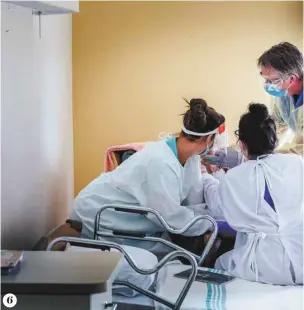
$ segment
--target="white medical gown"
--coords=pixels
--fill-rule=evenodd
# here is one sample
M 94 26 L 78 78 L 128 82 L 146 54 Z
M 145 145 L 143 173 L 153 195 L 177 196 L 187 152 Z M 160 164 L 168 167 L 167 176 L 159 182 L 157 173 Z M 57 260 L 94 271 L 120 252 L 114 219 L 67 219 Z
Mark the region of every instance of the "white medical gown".
M 204 175 L 205 183 L 204 189 L 206 201 L 213 213 L 224 217 L 232 228 L 237 231 L 235 249 L 221 256 L 216 263 L 216 268 L 223 269 L 236 277 L 251 281 L 285 285 L 303 284 L 303 160 L 301 156 L 290 154 L 276 154 L 257 160 L 251 160 L 229 171 L 220 183 L 209 175 Z M 266 183 L 274 204 L 274 209 L 268 204 L 264 198 Z
M 82 236 L 88 238 L 93 238 L 93 233 L 95 216 L 100 208 L 107 205 L 136 206 L 151 208 L 157 210 L 163 217 L 170 227 L 177 229 L 181 229 L 196 216 L 206 213 L 206 206 L 203 202 L 203 187 L 200 160 L 200 156 L 191 156 L 183 167 L 166 143 L 165 141 L 149 142 L 145 148 L 133 155 L 111 172 L 102 174 L 83 189 L 76 198 L 74 204 L 71 218 L 78 219 L 83 222 L 83 231 Z M 107 209 L 102 215 L 102 220 L 107 221 L 107 225 L 111 226 L 111 222 L 117 226 L 118 221 L 123 221 L 123 225 L 130 225 L 130 229 L 136 230 L 136 223 L 127 220 L 129 214 L 121 215 L 120 219 L 113 217 L 114 213 Z M 202 235 L 210 226 L 209 222 L 205 221 L 200 221 L 190 229 L 184 235 L 193 236 Z M 152 216 L 149 221 L 156 227 L 151 229 L 157 231 L 158 223 Z M 152 226 L 148 225 L 150 230 Z

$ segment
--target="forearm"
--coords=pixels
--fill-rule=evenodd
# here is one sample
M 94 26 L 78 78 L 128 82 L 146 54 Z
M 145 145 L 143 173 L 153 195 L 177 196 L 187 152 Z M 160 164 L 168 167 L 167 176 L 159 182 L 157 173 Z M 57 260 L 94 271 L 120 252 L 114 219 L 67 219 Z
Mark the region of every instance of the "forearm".
M 303 128 L 299 128 L 297 134 L 295 134 L 295 135 L 291 132 L 289 133 L 292 135 L 294 135 L 294 137 L 289 137 L 289 140 L 287 135 L 284 137 L 284 134 L 280 129 L 279 137 L 279 140 L 283 141 L 282 145 L 278 145 L 280 146 L 275 150 L 276 153 L 280 153 L 284 154 L 293 153 L 299 155 L 303 157 Z M 289 132 L 285 132 L 285 135 L 289 134 L 287 133 Z M 292 142 L 288 142 L 288 140 L 290 141 Z M 284 139 L 284 138 L 285 138 L 285 142 Z
M 212 176 L 208 174 L 203 174 L 204 184 L 204 198 L 208 208 L 210 211 L 213 217 L 219 219 L 223 219 L 223 213 L 221 209 L 221 203 L 218 191 L 219 186 L 220 182 Z
M 303 144 L 290 144 L 286 143 L 279 148 L 275 150 L 276 153 L 287 154 L 291 153 L 299 155 L 303 157 Z

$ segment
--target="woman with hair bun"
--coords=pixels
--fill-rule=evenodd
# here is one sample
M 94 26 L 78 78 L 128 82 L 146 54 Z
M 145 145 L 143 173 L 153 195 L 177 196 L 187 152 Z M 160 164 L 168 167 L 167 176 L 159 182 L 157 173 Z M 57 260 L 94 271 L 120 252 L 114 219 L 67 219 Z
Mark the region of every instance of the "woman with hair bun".
M 89 238 L 93 237 L 95 215 L 101 207 L 108 205 L 132 206 L 152 208 L 159 212 L 171 228 L 178 230 L 184 227 L 196 216 L 207 213 L 203 198 L 203 187 L 200 158 L 200 154 L 208 154 L 213 145 L 219 128 L 224 124 L 225 118 L 213 109 L 202 99 L 193 99 L 188 103 L 189 107 L 183 117 L 182 129 L 178 137 L 173 137 L 160 141 L 148 143 L 145 148 L 131 156 L 114 170 L 108 173 L 103 173 L 84 188 L 78 195 L 75 200 L 71 217 L 73 219 L 81 220 L 83 224 L 82 237 Z M 199 221 L 184 234 L 188 236 L 202 236 L 210 227 L 210 223 L 206 221 Z M 112 210 L 106 210 L 103 214 L 103 221 L 109 222 L 109 227 L 116 219 Z M 197 252 L 202 251 L 203 243 L 202 237 L 198 248 L 194 246 L 190 249 Z M 159 228 L 154 220 L 149 218 L 154 226 L 153 230 L 157 232 Z M 130 221 L 131 226 L 137 225 Z
M 238 138 L 240 148 L 247 159 L 244 163 L 228 171 L 224 178 L 220 183 L 210 175 L 204 174 L 204 193 L 207 204 L 214 216 L 223 218 L 237 233 L 234 249 L 218 258 L 215 268 L 226 270 L 232 275 L 246 280 L 281 285 L 303 285 L 303 160 L 301 156 L 293 154 L 274 154 L 277 143 L 276 123 L 269 115 L 265 105 L 253 103 L 249 106 L 249 111 L 241 117 L 236 134 Z

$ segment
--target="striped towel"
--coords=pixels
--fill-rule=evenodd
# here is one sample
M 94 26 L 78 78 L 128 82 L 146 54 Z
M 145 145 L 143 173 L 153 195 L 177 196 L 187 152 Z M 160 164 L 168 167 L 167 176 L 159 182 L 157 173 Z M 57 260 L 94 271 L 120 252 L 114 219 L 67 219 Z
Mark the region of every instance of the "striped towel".
M 247 281 L 237 278 L 222 285 L 198 282 L 196 280 L 192 285 L 180 309 L 183 310 L 258 310 L 262 309 L 269 310 L 303 310 L 303 286 L 285 286 L 265 284 Z M 189 266 L 184 266 L 180 264 L 173 264 L 161 269 L 158 275 L 156 287 L 156 293 L 174 303 L 186 280 L 174 277 L 174 275 L 184 270 L 189 269 Z M 224 271 L 204 268 L 200 267 L 200 269 L 218 273 L 228 274 Z M 164 310 L 163 306 L 159 304 L 155 309 L 160 310 Z

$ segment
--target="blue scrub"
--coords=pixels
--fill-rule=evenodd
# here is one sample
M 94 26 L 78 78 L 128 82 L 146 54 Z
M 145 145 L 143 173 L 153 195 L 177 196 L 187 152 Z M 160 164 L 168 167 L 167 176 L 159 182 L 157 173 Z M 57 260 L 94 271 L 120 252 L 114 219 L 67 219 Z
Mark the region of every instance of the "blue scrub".
M 176 142 L 177 138 L 175 137 L 171 137 L 173 138 L 168 138 L 166 141 L 167 145 L 169 146 L 171 150 L 174 154 L 176 157 L 177 159 L 178 157 L 178 155 Z
M 218 233 L 222 234 L 224 236 L 236 236 L 236 231 L 230 227 L 228 223 L 224 221 L 217 221 L 218 227 Z M 175 137 L 171 137 L 173 138 L 168 138 L 166 141 L 167 144 L 176 157 L 177 159 L 178 157 L 178 155 L 176 143 L 177 138 Z
M 295 107 L 296 109 L 303 105 L 303 91 L 299 96 L 295 104 Z

